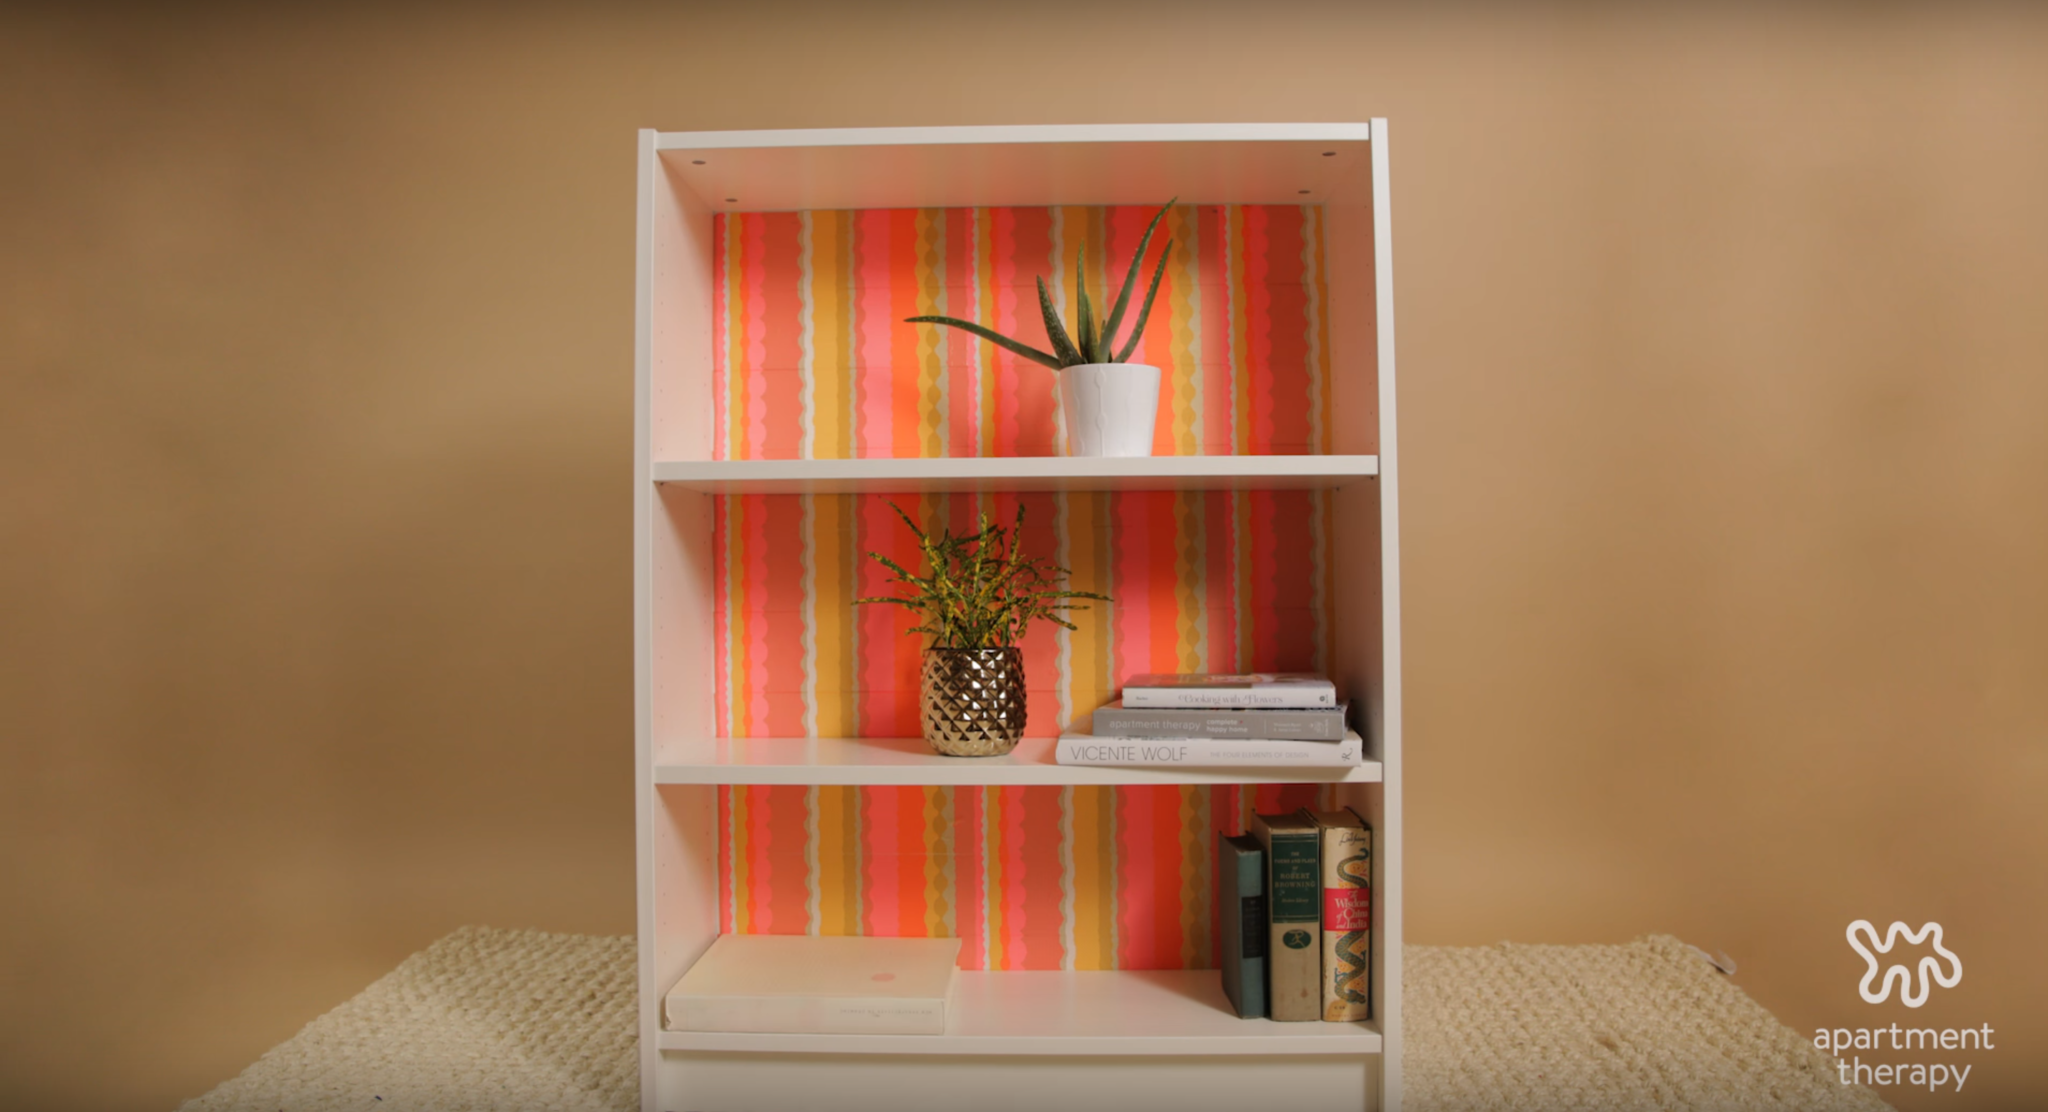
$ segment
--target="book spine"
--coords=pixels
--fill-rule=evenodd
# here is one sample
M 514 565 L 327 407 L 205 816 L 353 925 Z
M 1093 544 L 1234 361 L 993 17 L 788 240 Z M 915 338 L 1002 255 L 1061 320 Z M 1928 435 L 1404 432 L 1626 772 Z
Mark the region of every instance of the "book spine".
M 1330 826 L 1322 828 L 1321 848 L 1321 993 L 1322 1019 L 1330 1021 L 1364 1020 L 1369 1014 L 1371 855 L 1371 831 L 1358 826 Z
M 1277 1021 L 1313 1021 L 1320 1018 L 1320 890 L 1318 862 L 1319 838 L 1314 830 L 1303 832 L 1272 832 L 1269 851 L 1268 906 L 1270 910 L 1268 984 L 1271 1018 Z
M 1179 709 L 1139 710 L 1105 707 L 1094 711 L 1092 733 L 1098 737 L 1160 738 L 1164 737 L 1259 738 L 1279 740 L 1338 741 L 1346 735 L 1344 716 L 1340 710 L 1193 710 Z
M 1268 1014 L 1265 989 L 1266 917 L 1264 852 L 1249 836 L 1231 836 L 1218 832 L 1217 899 L 1221 949 L 1221 977 L 1224 991 L 1240 1018 L 1263 1018 Z
M 1085 766 L 1212 767 L 1353 767 L 1362 763 L 1362 741 L 1354 735 L 1338 742 L 1195 738 L 1132 739 L 1071 735 L 1060 738 L 1055 751 L 1056 764 Z
M 1127 687 L 1120 693 L 1124 707 L 1131 709 L 1326 709 L 1336 707 L 1334 687 L 1308 687 L 1289 685 L 1266 688 L 1257 687 L 1209 688 L 1190 687 L 1156 688 Z

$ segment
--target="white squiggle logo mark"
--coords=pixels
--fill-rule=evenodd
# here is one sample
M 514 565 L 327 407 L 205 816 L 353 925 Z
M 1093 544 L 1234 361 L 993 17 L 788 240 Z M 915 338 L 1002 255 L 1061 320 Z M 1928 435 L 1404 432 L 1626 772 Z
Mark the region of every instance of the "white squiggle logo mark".
M 1851 947 L 1864 958 L 1868 967 L 1859 984 L 1859 994 L 1867 1003 L 1882 1003 L 1889 998 L 1895 979 L 1898 983 L 1901 1001 L 1913 1009 L 1924 1005 L 1931 990 L 1928 979 L 1945 988 L 1952 988 L 1960 982 L 1962 970 L 1959 958 L 1942 945 L 1942 927 L 1939 923 L 1927 922 L 1917 932 L 1909 930 L 1903 922 L 1893 922 L 1880 942 L 1874 925 L 1867 920 L 1857 920 L 1847 927 L 1846 937 Z M 1913 991 L 1915 983 L 1912 966 L 1895 963 L 1884 969 L 1880 980 L 1880 965 L 1875 953 L 1889 953 L 1902 935 L 1907 942 L 1917 945 L 1926 940 L 1934 951 L 1948 961 L 1948 973 L 1943 975 L 1941 963 L 1933 956 L 1923 956 L 1917 964 L 1918 973 L 1917 996 Z M 1880 991 L 1872 993 L 1872 980 L 1878 980 Z M 1866 947 L 1861 936 L 1868 938 L 1871 947 Z

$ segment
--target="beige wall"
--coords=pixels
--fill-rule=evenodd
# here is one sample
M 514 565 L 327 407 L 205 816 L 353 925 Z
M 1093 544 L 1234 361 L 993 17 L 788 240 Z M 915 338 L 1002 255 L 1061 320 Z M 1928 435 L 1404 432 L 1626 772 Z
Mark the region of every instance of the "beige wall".
M 0 1105 L 157 1110 L 205 1090 L 420 946 L 463 922 L 617 934 L 631 930 L 629 565 L 633 130 L 888 124 L 1391 118 L 1406 519 L 1411 939 L 1420 943 L 1599 942 L 1664 931 L 1737 958 L 1740 984 L 1797 1027 L 1886 1024 L 1909 1013 L 1857 1001 L 1849 920 L 1940 920 L 1968 975 L 1913 1020 L 1998 1029 L 1962 1097 L 1898 1099 L 1904 1107 L 1998 1108 L 2048 1094 L 2048 970 L 2039 943 L 2048 887 L 2048 20 L 2029 7 L 1735 6 L 1643 16 L 1595 5 L 1378 12 L 1361 6 L 898 4 L 804 10 L 754 5 L 309 14 L 292 5 L 0 15 L 0 846 Z

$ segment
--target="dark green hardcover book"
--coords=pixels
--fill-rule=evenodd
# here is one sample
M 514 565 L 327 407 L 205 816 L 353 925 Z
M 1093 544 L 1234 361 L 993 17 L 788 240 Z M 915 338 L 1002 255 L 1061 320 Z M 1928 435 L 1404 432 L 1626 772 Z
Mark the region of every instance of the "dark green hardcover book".
M 1278 1021 L 1316 1021 L 1321 1019 L 1321 886 L 1318 826 L 1305 810 L 1284 814 L 1253 816 L 1251 831 L 1267 854 L 1269 931 L 1266 985 L 1271 1019 Z
M 1216 883 L 1221 950 L 1221 976 L 1225 994 L 1242 1018 L 1265 1018 L 1268 1014 L 1265 981 L 1267 930 L 1264 853 L 1257 840 L 1249 835 L 1228 836 L 1219 831 Z

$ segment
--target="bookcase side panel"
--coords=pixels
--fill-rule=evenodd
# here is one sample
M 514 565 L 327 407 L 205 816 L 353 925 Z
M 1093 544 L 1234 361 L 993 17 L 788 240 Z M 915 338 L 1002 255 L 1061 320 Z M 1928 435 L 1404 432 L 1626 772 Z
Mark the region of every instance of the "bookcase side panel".
M 651 407 L 650 403 L 654 214 L 657 170 L 656 133 L 646 128 L 639 131 L 636 187 L 633 523 L 634 743 L 636 910 L 636 958 L 639 988 L 636 1013 L 640 1043 L 639 1072 L 643 1112 L 652 1112 L 658 1057 L 646 1049 L 659 1024 L 655 991 L 659 968 L 654 891 L 655 858 L 653 830 L 655 805 L 652 777 L 653 750 L 650 704 L 652 545 L 655 493 L 652 477 Z
M 717 891 L 718 811 L 713 787 L 706 785 L 663 785 L 653 790 L 654 905 L 657 930 L 654 965 L 643 991 L 653 994 L 658 1028 L 660 999 L 720 934 Z M 643 1032 L 651 1050 L 654 1031 Z
M 648 626 L 648 658 L 644 679 L 650 728 L 655 737 L 678 733 L 701 736 L 711 731 L 712 582 L 710 496 L 665 485 L 652 493 L 648 587 L 641 618 Z M 716 799 L 709 785 L 654 786 L 649 767 L 639 771 L 647 853 L 641 896 L 652 913 L 642 921 L 654 934 L 642 980 L 645 1099 L 650 1102 L 655 1088 L 648 1083 L 660 997 L 718 934 Z
M 648 331 L 650 364 L 649 429 L 653 459 L 704 460 L 711 458 L 712 415 L 704 401 L 710 397 L 714 335 L 712 264 L 713 260 L 712 209 L 682 182 L 666 157 L 660 157 L 645 187 L 651 190 Z
M 1373 1015 L 1383 1035 L 1382 1099 L 1390 1110 L 1400 1105 L 1402 888 L 1401 749 L 1398 522 L 1398 451 L 1395 424 L 1389 192 L 1385 121 L 1374 121 L 1370 191 L 1363 198 L 1333 201 L 1327 206 L 1333 315 L 1333 391 L 1340 416 L 1335 438 L 1336 451 L 1372 451 L 1380 457 L 1380 477 L 1337 492 L 1333 526 L 1337 551 L 1347 555 L 1336 576 L 1337 676 L 1341 685 L 1363 703 L 1359 724 L 1371 756 L 1382 762 L 1383 782 L 1339 789 L 1375 828 Z
M 706 736 L 713 732 L 715 629 L 713 596 L 715 571 L 711 516 L 712 496 L 669 485 L 661 485 L 654 500 L 650 537 L 651 583 L 647 619 L 649 625 L 648 699 L 653 736 Z
M 1335 790 L 1339 802 L 1356 810 L 1373 829 L 1372 893 L 1371 898 L 1371 1019 L 1382 1033 L 1381 1057 L 1397 1056 L 1401 1048 L 1402 888 L 1398 864 L 1403 839 L 1397 809 L 1389 809 L 1390 797 L 1397 798 L 1398 787 L 1382 783 L 1340 786 Z M 1388 1106 L 1397 1107 L 1399 1102 L 1389 1093 Z
M 1377 1001 L 1384 1010 L 1382 1098 L 1390 1112 L 1399 1112 L 1402 1102 L 1403 1055 L 1401 953 L 1404 932 L 1401 910 L 1402 872 L 1402 788 L 1404 777 L 1403 678 L 1401 642 L 1400 467 L 1397 429 L 1395 333 L 1392 274 L 1390 157 L 1387 120 L 1373 119 L 1372 161 L 1374 304 L 1378 374 L 1381 475 L 1376 484 L 1379 495 L 1380 625 L 1384 780 L 1379 790 L 1382 821 L 1388 833 L 1385 853 L 1375 864 L 1391 898 L 1382 933 L 1387 941 L 1382 960 L 1385 989 Z
M 1367 739 L 1368 755 L 1383 761 L 1383 781 L 1377 784 L 1341 785 L 1336 790 L 1339 801 L 1358 810 L 1374 829 L 1371 1015 L 1382 1031 L 1382 1059 L 1396 1057 L 1400 1050 L 1400 1003 L 1402 898 L 1399 865 L 1402 843 L 1399 809 L 1398 735 L 1390 729 L 1387 659 L 1390 648 L 1382 605 L 1390 583 L 1383 568 L 1382 487 L 1377 481 L 1348 488 L 1338 493 L 1334 527 L 1339 551 L 1357 554 L 1336 578 L 1340 684 L 1360 706 L 1357 726 Z M 1398 1107 L 1398 1094 L 1389 1086 L 1382 1095 L 1388 1107 Z M 1383 1084 L 1400 1076 L 1397 1069 L 1380 1073 Z

